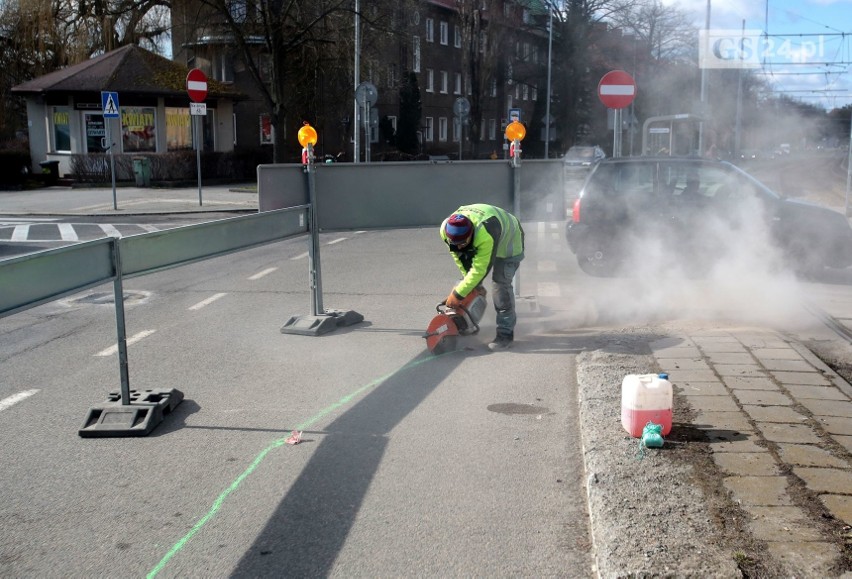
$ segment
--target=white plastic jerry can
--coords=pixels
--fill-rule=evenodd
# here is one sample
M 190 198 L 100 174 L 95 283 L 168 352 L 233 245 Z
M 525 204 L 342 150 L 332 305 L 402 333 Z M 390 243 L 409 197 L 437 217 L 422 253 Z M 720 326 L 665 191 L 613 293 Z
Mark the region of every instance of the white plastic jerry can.
M 637 438 L 641 437 L 644 428 L 649 421 L 662 426 L 662 435 L 666 436 L 671 431 L 673 414 L 673 394 L 672 387 L 667 374 L 662 374 L 626 375 L 622 383 L 622 397 L 621 420 L 623 426 L 630 435 Z

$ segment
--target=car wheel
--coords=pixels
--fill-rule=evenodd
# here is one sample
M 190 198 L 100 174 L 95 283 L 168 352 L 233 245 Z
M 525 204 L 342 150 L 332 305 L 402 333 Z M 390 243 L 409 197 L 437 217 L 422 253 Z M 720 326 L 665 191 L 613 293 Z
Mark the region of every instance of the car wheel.
M 614 275 L 618 267 L 618 261 L 613 250 L 613 242 L 597 242 L 593 241 L 585 244 L 577 251 L 577 258 L 580 269 L 586 274 L 598 277 L 609 277 Z
M 788 256 L 788 264 L 790 268 L 796 276 L 802 279 L 815 279 L 824 271 L 825 265 L 821 258 L 803 246 L 793 247 Z

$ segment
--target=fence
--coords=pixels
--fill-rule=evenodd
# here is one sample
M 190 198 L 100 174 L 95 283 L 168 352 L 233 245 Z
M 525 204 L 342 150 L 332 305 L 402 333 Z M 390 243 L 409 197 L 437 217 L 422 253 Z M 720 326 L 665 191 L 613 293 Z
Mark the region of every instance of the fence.
M 4 260 L 0 264 L 0 318 L 113 280 L 121 386 L 120 393 L 110 393 L 106 404 L 91 408 L 79 433 L 82 437 L 127 436 L 145 436 L 183 399 L 183 394 L 175 389 L 136 391 L 130 390 L 123 299 L 123 278 L 143 275 L 239 251 L 304 234 L 308 231 L 308 205 L 300 205 L 285 209 L 215 221 L 122 238 L 105 238 Z

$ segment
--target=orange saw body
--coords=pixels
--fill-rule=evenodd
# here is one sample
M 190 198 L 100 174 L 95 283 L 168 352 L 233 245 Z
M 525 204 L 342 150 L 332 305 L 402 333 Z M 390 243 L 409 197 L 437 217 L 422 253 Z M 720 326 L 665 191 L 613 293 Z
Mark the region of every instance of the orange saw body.
M 423 337 L 426 339 L 428 349 L 434 354 L 438 355 L 455 350 L 458 337 L 476 334 L 479 330 L 478 323 L 481 319 L 487 307 L 486 290 L 480 287 L 468 294 L 457 309 L 447 307 L 443 302 L 436 306 L 437 315 L 431 320 Z

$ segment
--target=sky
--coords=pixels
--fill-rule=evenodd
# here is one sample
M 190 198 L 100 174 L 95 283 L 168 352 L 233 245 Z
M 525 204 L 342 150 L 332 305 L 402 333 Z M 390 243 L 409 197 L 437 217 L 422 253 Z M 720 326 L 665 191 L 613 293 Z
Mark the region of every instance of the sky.
M 768 34 L 761 48 L 760 67 L 753 70 L 765 76 L 777 92 L 829 110 L 852 104 L 852 0 L 710 0 L 710 29 L 742 30 L 744 20 L 746 30 L 759 30 Z M 698 28 L 705 29 L 708 0 L 663 0 L 665 5 L 676 5 L 693 17 Z

